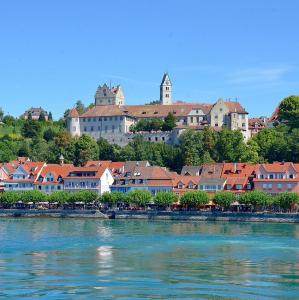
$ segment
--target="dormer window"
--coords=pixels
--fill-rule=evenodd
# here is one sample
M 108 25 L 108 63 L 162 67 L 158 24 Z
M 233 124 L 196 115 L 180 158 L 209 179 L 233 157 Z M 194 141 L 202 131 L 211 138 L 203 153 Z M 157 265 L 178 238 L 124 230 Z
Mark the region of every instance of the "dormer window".
M 189 185 L 189 189 L 193 189 L 193 185 L 190 181 Z
M 181 183 L 179 183 L 178 186 L 179 189 L 183 189 L 184 185 Z

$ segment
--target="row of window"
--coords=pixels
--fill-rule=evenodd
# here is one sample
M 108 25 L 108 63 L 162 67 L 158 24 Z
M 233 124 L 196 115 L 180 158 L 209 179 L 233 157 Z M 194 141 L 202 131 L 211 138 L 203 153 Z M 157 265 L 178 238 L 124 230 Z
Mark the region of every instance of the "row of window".
M 89 127 L 85 126 L 84 128 L 84 132 L 90 131 L 92 132 L 98 130 L 96 131 L 100 131 L 102 130 L 101 126 L 95 127 L 97 126 L 91 126 Z M 105 125 L 104 128 L 104 132 L 107 133 L 110 129 L 108 125 Z M 111 128 L 112 133 L 115 133 L 116 129 L 114 125 L 112 125 Z M 123 127 L 119 126 L 118 130 L 121 134 L 122 130 L 122 128 Z
M 285 184 L 279 183 L 275 184 L 269 183 L 265 183 L 262 185 L 263 189 L 267 190 L 265 189 L 271 190 L 271 189 L 276 187 L 278 190 L 282 190 L 283 188 L 284 186 L 285 188 Z M 287 183 L 286 186 L 288 190 L 291 190 L 293 186 L 292 183 Z
M 83 118 L 83 122 L 93 122 L 100 121 L 98 122 L 105 121 L 110 121 L 114 120 L 116 121 L 121 120 L 119 121 L 123 120 L 123 117 L 121 116 L 117 117 L 119 116 L 114 116 L 116 117 L 104 117 L 94 118 L 96 117 L 92 118 Z
M 292 179 L 296 177 L 296 175 L 294 174 L 289 174 L 280 173 L 276 174 L 269 174 L 265 175 L 263 174 L 259 174 L 258 177 L 260 179 Z
M 82 182 L 69 182 L 65 183 L 65 188 L 96 188 L 98 186 L 98 182 L 87 182 L 89 181 L 85 182 L 84 181 Z

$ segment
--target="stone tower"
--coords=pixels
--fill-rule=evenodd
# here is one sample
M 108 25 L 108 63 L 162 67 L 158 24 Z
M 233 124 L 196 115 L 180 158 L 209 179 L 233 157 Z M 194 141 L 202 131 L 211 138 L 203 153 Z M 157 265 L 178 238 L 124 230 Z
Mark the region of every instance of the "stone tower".
M 109 88 L 107 84 L 102 85 L 104 86 L 99 86 L 96 92 L 95 99 L 95 105 L 124 105 L 125 103 L 125 99 L 124 94 L 120 85 L 119 85 L 115 87 L 110 87 Z
M 160 87 L 160 101 L 162 105 L 171 105 L 172 103 L 172 86 L 168 73 L 164 73 L 164 74 Z

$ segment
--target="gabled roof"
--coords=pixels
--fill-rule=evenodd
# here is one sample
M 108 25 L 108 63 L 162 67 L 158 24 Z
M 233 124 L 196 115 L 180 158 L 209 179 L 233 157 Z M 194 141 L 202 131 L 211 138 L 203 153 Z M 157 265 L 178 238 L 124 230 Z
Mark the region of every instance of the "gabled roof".
M 63 179 L 72 179 L 81 178 L 86 180 L 87 179 L 100 179 L 106 170 L 107 170 L 110 172 L 107 166 L 105 165 L 100 165 L 96 166 L 92 165 L 93 166 L 74 167 L 73 167 Z M 93 174 L 93 176 L 82 176 L 82 173 L 86 173 Z M 79 175 L 80 172 L 81 174 L 81 176 L 77 176 L 75 175 Z
M 297 168 L 292 162 L 274 162 L 271 164 L 261 164 L 256 167 L 262 167 L 266 172 L 273 173 L 287 172 L 290 167 L 294 169 L 296 172 Z
M 223 163 L 205 163 L 207 164 L 203 164 L 202 169 L 201 176 L 208 178 L 221 178 L 222 171 L 223 167 Z
M 230 113 L 238 113 L 247 114 L 246 110 L 243 108 L 239 102 L 227 101 L 224 102 L 228 109 Z
M 198 185 L 200 180 L 200 176 L 189 176 L 177 175 L 173 180 L 173 186 L 176 187 L 181 183 L 186 186 L 190 184 L 191 182 L 194 185 Z
M 50 173 L 54 176 L 54 180 L 55 182 L 57 181 L 59 177 L 64 177 L 68 175 L 68 173 L 75 167 L 71 164 L 65 164 L 61 165 L 57 164 L 47 164 L 47 165 L 43 167 L 41 172 L 40 175 L 40 176 L 45 177 Z
M 222 173 L 221 177 L 228 177 L 226 178 L 233 177 L 246 177 L 253 176 L 255 172 L 256 166 L 256 165 L 249 164 L 243 163 L 224 163 L 223 166 Z
M 73 118 L 79 117 L 79 114 L 76 108 L 72 108 L 74 109 L 71 109 L 68 115 L 68 117 Z
M 195 176 L 200 174 L 202 169 L 202 166 L 183 166 L 182 170 L 181 171 L 181 175 L 184 175 Z

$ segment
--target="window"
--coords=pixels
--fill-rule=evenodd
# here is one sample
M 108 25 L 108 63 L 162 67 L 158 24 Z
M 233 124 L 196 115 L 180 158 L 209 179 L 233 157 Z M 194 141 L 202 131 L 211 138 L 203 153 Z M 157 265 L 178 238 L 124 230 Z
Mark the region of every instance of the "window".
M 91 126 L 90 131 L 93 131 L 93 126 Z
M 269 177 L 269 179 L 274 179 L 274 174 L 270 174 Z
M 85 120 L 87 119 L 83 118 L 83 122 L 87 121 Z
M 179 183 L 178 186 L 179 189 L 183 189 L 183 184 L 181 183 Z
M 101 122 L 103 120 L 100 118 L 97 120 Z
M 93 121 L 96 122 L 96 118 L 93 118 Z
M 218 123 L 215 123 L 215 127 L 218 127 Z
M 289 178 L 293 179 L 291 178 L 295 178 L 295 175 L 294 174 L 290 174 L 289 177 Z
M 88 122 L 92 121 L 90 120 L 92 119 L 88 118 Z
M 124 117 L 120 116 L 120 120 L 123 120 L 123 118 Z
M 277 184 L 277 189 L 280 190 L 282 189 L 282 184 L 280 183 Z
M 116 116 L 114 118 L 116 122 L 118 119 L 118 117 Z
M 272 189 L 272 183 L 269 183 L 268 185 L 268 189 Z
M 263 183 L 262 186 L 263 189 L 267 189 L 267 184 L 265 183 Z
M 191 119 L 191 123 L 193 123 L 193 117 L 189 118 Z
M 218 115 L 215 115 L 215 119 L 218 119 Z
M 251 190 L 251 184 L 249 182 L 247 185 L 247 190 Z
M 151 141 L 151 137 L 148 137 L 148 141 Z
M 104 121 L 107 121 L 107 119 L 108 118 L 104 117 Z
M 226 187 L 227 190 L 230 190 L 232 188 L 231 185 L 232 184 L 227 184 Z
M 236 190 L 242 190 L 242 185 L 241 184 L 237 184 L 236 186 Z
M 158 137 L 155 137 L 155 141 L 158 141 Z
M 162 141 L 165 141 L 165 137 L 162 137 Z
M 283 174 L 279 173 L 278 175 L 277 173 L 277 178 L 279 179 L 283 179 Z
M 242 127 L 245 127 L 245 123 L 242 123 Z
M 112 121 L 112 117 L 109 117 L 109 120 Z
M 287 184 L 287 189 L 290 190 L 292 189 L 292 184 L 290 183 Z
M 167 92 L 169 89 L 169 87 L 166 87 Z
M 245 114 L 242 114 L 242 119 L 245 119 Z
M 169 94 L 165 94 L 165 97 L 168 98 L 169 98 Z
M 221 112 L 224 110 L 221 108 L 218 110 Z
M 87 131 L 87 127 L 84 127 L 84 131 L 86 132 Z

